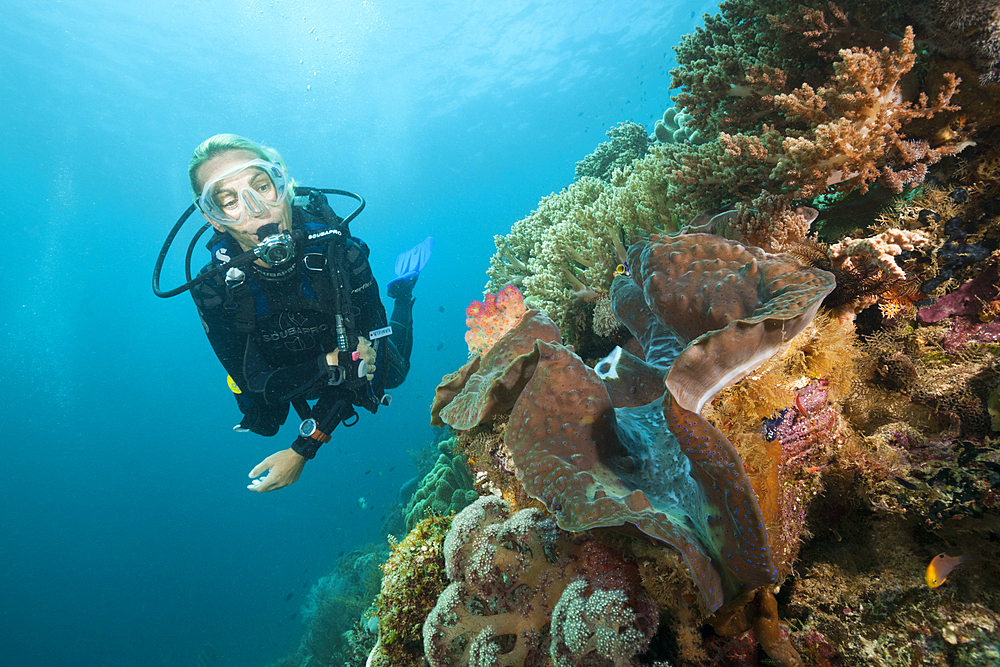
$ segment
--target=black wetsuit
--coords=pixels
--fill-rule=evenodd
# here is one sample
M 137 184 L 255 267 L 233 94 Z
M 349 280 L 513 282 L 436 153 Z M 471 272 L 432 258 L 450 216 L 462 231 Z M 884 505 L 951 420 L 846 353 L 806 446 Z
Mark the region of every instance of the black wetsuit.
M 214 352 L 242 392 L 235 396 L 244 416 L 239 426 L 265 436 L 275 435 L 287 417 L 291 403 L 302 417 L 313 416 L 321 425 L 326 417 L 328 435 L 339 423 L 355 416 L 354 405 L 376 412 L 385 390 L 399 385 L 407 374 L 412 343 L 412 299 L 408 294 L 396 299 L 391 322 L 391 335 L 370 340 L 376 352 L 376 374 L 371 382 L 331 384 L 340 374 L 326 364 L 326 354 L 338 348 L 333 307 L 327 281 L 310 268 L 325 264 L 316 258 L 327 256 L 327 262 L 334 261 L 325 246 L 298 248 L 294 260 L 281 267 L 266 269 L 250 264 L 243 284 L 230 288 L 221 274 L 190 290 Z M 343 247 L 356 334 L 366 338 L 387 326 L 386 315 L 368 260 L 369 248 L 359 239 L 350 236 Z M 293 207 L 293 229 L 312 231 L 329 223 L 297 206 Z M 207 245 L 214 254 L 240 252 L 232 238 L 217 234 Z M 291 448 L 311 459 L 319 445 L 314 439 L 298 437 Z M 311 409 L 306 401 L 318 399 Z M 209 270 L 215 263 L 210 263 L 201 272 Z M 303 259 L 311 252 L 310 262 Z

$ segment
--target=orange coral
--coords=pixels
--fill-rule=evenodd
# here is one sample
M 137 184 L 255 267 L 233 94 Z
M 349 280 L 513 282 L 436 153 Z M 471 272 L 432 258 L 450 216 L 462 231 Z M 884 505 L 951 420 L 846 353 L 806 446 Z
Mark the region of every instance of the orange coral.
M 943 110 L 958 110 L 950 102 L 960 80 L 953 75 L 945 75 L 946 86 L 932 103 L 923 92 L 915 103 L 903 100 L 900 81 L 915 63 L 913 30 L 908 27 L 895 52 L 885 46 L 881 51 L 857 47 L 840 51 L 840 61 L 834 64 L 835 76 L 830 85 L 815 90 L 807 83 L 789 94 L 775 96 L 774 101 L 790 120 L 802 120 L 813 125 L 813 129 L 800 136 L 787 135 L 772 176 L 781 178 L 807 196 L 822 194 L 830 189 L 848 191 L 856 187 L 864 194 L 871 182 L 878 180 L 896 192 L 901 192 L 905 185 L 922 183 L 927 166 L 938 161 L 942 155 L 957 152 L 957 147 L 946 146 L 931 148 L 927 141 L 906 139 L 901 130 L 903 123 L 916 118 L 928 118 Z
M 468 331 L 465 337 L 471 355 L 483 355 L 508 331 L 512 329 L 526 310 L 521 293 L 515 285 L 507 285 L 497 295 L 489 294 L 484 295 L 484 302 L 474 301 L 466 309 Z

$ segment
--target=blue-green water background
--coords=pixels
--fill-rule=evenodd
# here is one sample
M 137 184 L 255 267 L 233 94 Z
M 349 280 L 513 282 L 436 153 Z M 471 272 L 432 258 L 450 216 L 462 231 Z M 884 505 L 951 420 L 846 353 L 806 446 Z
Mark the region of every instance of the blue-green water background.
M 3 428 L 0 485 L 0 624 L 4 665 L 195 665 L 203 645 L 219 649 L 219 665 L 262 665 L 295 648 L 303 628 L 297 612 L 311 584 L 330 570 L 339 551 L 382 540 L 380 520 L 415 470 L 409 453 L 431 443 L 428 408 L 437 381 L 466 360 L 464 307 L 481 295 L 494 238 L 532 210 L 541 197 L 572 182 L 574 165 L 603 141 L 606 128 L 630 118 L 650 129 L 668 104 L 672 47 L 716 6 L 708 2 L 549 1 L 163 2 L 8 0 L 0 14 L 2 220 L 0 224 L 0 424 Z M 190 201 L 185 166 L 193 146 L 216 132 L 235 132 L 279 148 L 298 183 L 357 191 L 369 204 L 352 228 L 373 247 L 372 264 L 384 288 L 397 253 L 433 234 L 438 244 L 417 289 L 414 367 L 391 406 L 336 434 L 293 487 L 263 496 L 245 490 L 249 468 L 293 439 L 293 423 L 272 440 L 230 431 L 239 413 L 187 296 L 161 301 L 150 292 L 150 272 L 164 235 Z M 163 286 L 178 285 L 181 273 L 175 257 Z

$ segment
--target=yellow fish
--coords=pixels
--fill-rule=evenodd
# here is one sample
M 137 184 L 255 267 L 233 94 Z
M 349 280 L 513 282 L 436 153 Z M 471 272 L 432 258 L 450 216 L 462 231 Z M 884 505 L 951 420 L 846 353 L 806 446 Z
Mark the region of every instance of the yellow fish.
M 949 574 L 958 566 L 968 560 L 968 556 L 960 556 L 952 557 L 943 552 L 932 559 L 927 568 L 925 575 L 925 581 L 930 588 L 937 588 L 945 582 Z

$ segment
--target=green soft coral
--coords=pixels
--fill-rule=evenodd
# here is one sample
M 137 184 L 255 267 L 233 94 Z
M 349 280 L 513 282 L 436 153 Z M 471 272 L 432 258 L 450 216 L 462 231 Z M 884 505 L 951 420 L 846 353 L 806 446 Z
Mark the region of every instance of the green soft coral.
M 595 151 L 576 164 L 575 172 L 577 177 L 588 176 L 609 182 L 615 170 L 629 167 L 634 161 L 643 157 L 648 151 L 648 136 L 644 127 L 637 123 L 630 121 L 621 123 L 605 132 L 610 141 L 601 143 Z
M 469 468 L 463 456 L 452 452 L 453 439 L 440 444 L 441 453 L 431 471 L 425 475 L 404 511 L 407 530 L 412 530 L 417 523 L 428 516 L 447 516 L 462 509 L 476 499 L 478 495 L 473 489 L 473 482 Z
M 615 169 L 608 183 L 592 177 L 584 176 L 559 193 L 543 198 L 535 212 L 514 224 L 509 235 L 494 237 L 498 250 L 492 259 L 486 291 L 494 292 L 511 283 L 518 286 L 531 306 L 545 312 L 563 328 L 571 309 L 581 303 L 590 304 L 607 297 L 616 267 L 625 260 L 625 248 L 631 236 L 676 230 L 676 220 L 664 195 L 668 173 L 653 153 L 634 161 L 627 169 Z

